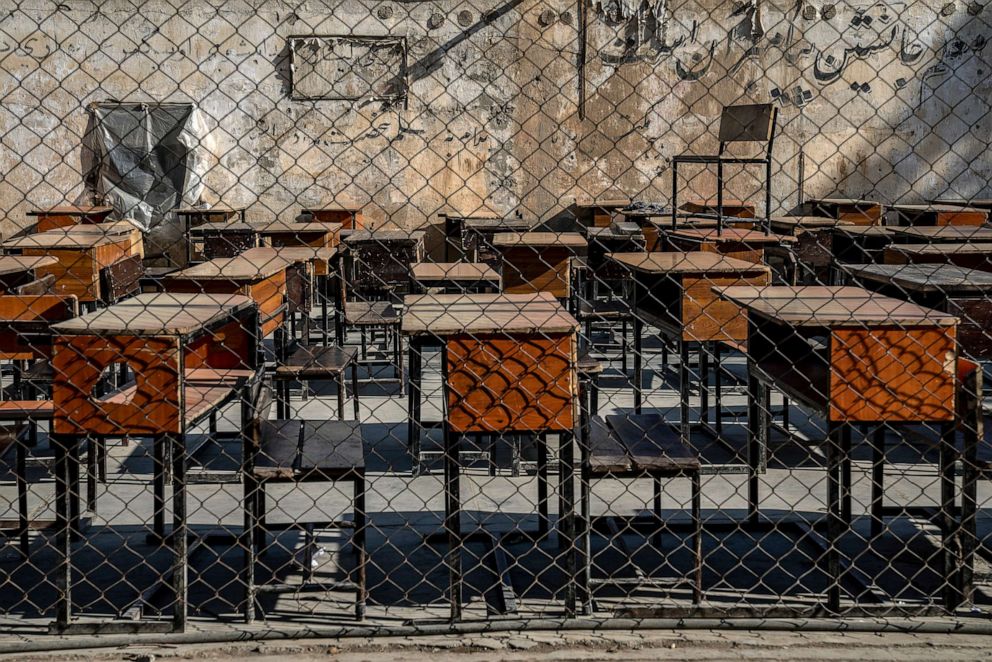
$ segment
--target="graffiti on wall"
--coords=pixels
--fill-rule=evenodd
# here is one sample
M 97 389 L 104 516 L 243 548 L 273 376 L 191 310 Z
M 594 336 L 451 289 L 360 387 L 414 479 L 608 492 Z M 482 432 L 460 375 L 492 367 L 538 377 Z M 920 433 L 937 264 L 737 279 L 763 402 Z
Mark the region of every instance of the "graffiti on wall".
M 675 83 L 707 81 L 736 76 L 751 62 L 762 68 L 769 96 L 781 104 L 802 107 L 812 102 L 818 91 L 843 89 L 856 96 L 869 96 L 878 90 L 888 94 L 916 85 L 922 99 L 924 90 L 932 90 L 971 58 L 980 59 L 988 43 L 987 26 L 979 15 L 983 8 L 969 5 L 966 13 L 950 5 L 911 12 L 906 2 L 896 1 L 812 5 L 800 0 L 787 11 L 766 7 L 758 0 L 747 0 L 711 10 L 675 4 L 670 0 L 611 0 L 594 4 L 599 18 L 617 36 L 598 50 L 603 65 L 617 67 L 634 62 L 650 62 L 673 75 Z M 778 60 L 786 61 L 794 78 L 777 84 L 772 73 Z

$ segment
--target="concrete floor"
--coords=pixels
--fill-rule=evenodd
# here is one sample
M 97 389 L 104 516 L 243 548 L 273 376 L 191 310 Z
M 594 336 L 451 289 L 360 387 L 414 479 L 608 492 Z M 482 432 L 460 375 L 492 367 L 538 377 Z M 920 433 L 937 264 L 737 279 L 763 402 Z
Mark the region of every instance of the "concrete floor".
M 725 364 L 739 379 L 725 391 L 725 438 L 722 444 L 700 432 L 692 440 L 704 460 L 703 495 L 706 606 L 725 610 L 737 606 L 816 605 L 827 587 L 820 522 L 825 510 L 826 478 L 819 444 L 825 426 L 792 407 L 793 437 L 774 436 L 768 470 L 761 478 L 763 527 L 744 527 L 746 480 L 739 472 L 745 437 L 744 360 L 737 354 Z M 368 620 L 381 625 L 423 622 L 447 616 L 445 547 L 425 538 L 440 527 L 444 510 L 440 469 L 413 478 L 406 440 L 406 401 L 394 383 L 372 381 L 366 371 L 360 393 L 367 456 L 370 566 Z M 150 444 L 145 440 L 111 444 L 107 483 L 98 486 L 98 508 L 82 541 L 74 543 L 75 611 L 87 618 L 118 618 L 144 591 L 150 599 L 143 612 L 148 619 L 171 609 L 172 592 L 161 580 L 171 564 L 170 549 L 144 540 L 151 520 Z M 468 466 L 463 479 L 464 528 L 490 531 L 507 562 L 506 578 L 516 597 L 519 616 L 561 617 L 564 561 L 554 532 L 538 541 L 512 533 L 536 529 L 536 477 L 529 471 L 513 476 L 509 441 L 496 447 L 497 475 L 490 476 L 484 461 Z M 886 535 L 871 549 L 867 544 L 868 450 L 855 437 L 854 525 L 841 547 L 852 568 L 844 582 L 847 605 L 883 602 L 897 612 L 940 599 L 939 536 L 929 524 L 902 515 L 888 518 Z M 664 528 L 660 548 L 641 530 L 620 519 L 620 540 L 602 526 L 593 540 L 594 576 L 653 577 L 675 580 L 689 576 L 691 561 L 685 527 L 689 497 L 689 480 L 671 479 L 663 485 Z M 15 639 L 41 632 L 53 616 L 55 598 L 52 540 L 45 534 L 35 534 L 28 559 L 22 559 L 14 543 L 0 551 L 0 629 Z M 191 475 L 207 470 L 214 479 L 226 476 L 236 482 L 198 482 L 190 488 L 189 509 L 192 526 L 198 533 L 241 530 L 241 486 L 235 475 L 240 456 L 239 443 L 204 440 L 202 429 L 189 440 L 196 450 Z M 237 626 L 243 593 L 237 580 L 243 556 L 233 544 L 202 546 L 190 560 L 190 615 L 199 628 Z M 938 495 L 935 456 L 922 438 L 889 435 L 886 493 L 887 505 L 934 506 Z M 351 622 L 352 593 L 334 592 L 268 595 L 263 599 L 264 622 L 270 626 Z M 350 517 L 350 487 L 311 483 L 303 489 L 273 488 L 268 496 L 270 521 Z M 465 550 L 467 618 L 487 618 L 501 609 L 493 547 L 475 540 Z M 591 513 L 629 517 L 645 513 L 651 502 L 651 481 L 613 480 L 596 483 Z M 598 616 L 609 615 L 626 606 L 689 606 L 690 592 L 682 585 L 638 589 L 602 588 L 594 605 Z M 647 342 L 646 411 L 656 411 L 677 422 L 677 370 L 662 369 L 657 342 Z M 290 582 L 300 580 L 301 533 L 291 530 L 273 537 L 258 574 Z M 326 579 L 345 577 L 353 564 L 346 534 L 319 531 L 319 543 L 326 551 L 316 577 Z M 632 411 L 632 393 L 616 365 L 602 379 L 600 414 Z M 316 396 L 293 402 L 298 417 L 317 419 L 337 416 L 333 384 L 313 384 Z M 31 469 L 31 506 L 36 518 L 50 519 L 53 484 L 44 466 Z M 424 410 L 424 419 L 439 418 L 440 382 L 436 357 L 428 357 L 424 390 L 433 396 Z M 17 514 L 10 466 L 0 476 L 0 518 Z M 232 430 L 237 412 L 232 406 L 221 418 L 220 430 Z M 985 505 L 992 493 L 983 481 L 978 502 Z M 983 513 L 979 533 L 988 535 L 991 528 Z M 979 581 L 986 580 L 986 566 L 979 565 Z M 533 458 L 533 448 L 523 447 L 524 459 Z M 43 437 L 37 456 L 47 454 Z

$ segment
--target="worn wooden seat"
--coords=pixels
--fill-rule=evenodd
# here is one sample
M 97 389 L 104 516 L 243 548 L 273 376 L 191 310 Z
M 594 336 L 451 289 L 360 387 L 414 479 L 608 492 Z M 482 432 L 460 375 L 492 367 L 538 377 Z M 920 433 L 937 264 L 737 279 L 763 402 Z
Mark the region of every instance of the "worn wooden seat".
M 46 275 L 13 288 L 12 294 L 19 295 L 36 296 L 52 294 L 54 290 L 56 279 L 55 274 L 48 274 Z
M 54 401 L 48 400 L 5 400 L 0 402 L 0 420 L 24 421 L 29 420 L 36 421 L 53 419 L 55 411 Z
M 329 591 L 333 589 L 352 589 L 356 591 L 355 615 L 360 620 L 364 619 L 366 598 L 365 493 L 365 471 L 364 448 L 361 425 L 358 421 L 312 421 L 293 419 L 268 420 L 272 399 L 272 391 L 260 380 L 252 385 L 246 451 L 243 460 L 244 491 L 246 554 L 244 583 L 246 587 L 245 618 L 248 623 L 254 622 L 258 593 Z M 266 486 L 270 483 L 300 483 L 310 481 L 351 481 L 354 490 L 352 522 L 332 520 L 300 522 L 295 519 L 285 524 L 269 523 L 266 518 Z M 258 584 L 255 579 L 256 557 L 264 547 L 265 531 L 301 527 L 305 535 L 305 578 L 303 584 Z M 352 543 L 356 556 L 356 565 L 351 578 L 346 581 L 315 581 L 315 572 L 310 562 L 316 542 L 314 528 L 352 528 Z
M 365 464 L 360 421 L 322 421 L 279 420 L 275 421 L 263 421 L 261 427 L 261 443 L 253 471 L 257 478 L 270 482 L 287 481 L 295 482 L 340 480 L 351 477 L 354 473 L 364 471 Z
M 621 299 L 589 300 L 582 298 L 578 303 L 576 310 L 576 318 L 580 321 L 618 321 L 632 318 L 632 311 L 630 302 Z
M 657 548 L 661 548 L 661 534 L 666 525 L 661 515 L 662 497 L 662 479 L 668 478 L 689 477 L 692 482 L 691 514 L 692 524 L 691 533 L 694 564 L 688 583 L 692 585 L 694 603 L 699 604 L 702 598 L 702 546 L 700 461 L 697 453 L 683 442 L 678 431 L 657 414 L 630 415 L 593 416 L 589 422 L 587 434 L 580 445 L 582 450 L 581 513 L 589 513 L 592 487 L 595 481 L 609 479 L 651 478 L 654 486 L 653 506 L 656 529 L 652 537 Z M 579 585 L 585 584 L 584 596 L 592 601 L 594 586 L 615 584 L 619 581 L 611 576 L 593 579 L 591 575 L 595 560 L 589 555 L 584 556 L 584 568 L 579 569 Z M 622 580 L 625 585 L 631 581 L 648 584 L 654 583 L 653 579 L 640 576 L 636 580 Z M 582 527 L 585 536 L 590 536 L 595 528 L 587 520 Z M 591 548 L 587 539 L 583 545 L 584 550 Z M 622 540 L 616 540 L 614 544 L 623 545 Z
M 310 380 L 336 380 L 339 419 L 344 420 L 346 388 L 345 372 L 350 368 L 353 393 L 354 413 L 356 421 L 360 416 L 358 381 L 358 349 L 354 347 L 343 348 L 335 346 L 300 345 L 286 359 L 278 363 L 274 372 L 274 379 L 277 383 L 277 400 L 280 416 L 288 416 L 289 392 L 292 381 L 301 381 L 304 399 L 309 395 L 309 388 L 306 382 Z
M 391 326 L 400 324 L 400 318 L 391 302 L 385 301 L 347 301 L 344 307 L 345 322 L 350 326 Z

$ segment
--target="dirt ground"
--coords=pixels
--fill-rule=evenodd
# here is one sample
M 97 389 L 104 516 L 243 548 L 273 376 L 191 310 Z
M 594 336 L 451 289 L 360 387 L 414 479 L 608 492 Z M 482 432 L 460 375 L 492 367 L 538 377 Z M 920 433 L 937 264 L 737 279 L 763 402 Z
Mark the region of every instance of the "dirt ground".
M 85 650 L 69 652 L 8 656 L 4 660 L 69 662 L 78 660 L 151 662 L 181 660 L 272 662 L 310 662 L 333 660 L 343 662 L 397 662 L 429 657 L 430 662 L 485 662 L 545 660 L 737 660 L 741 659 L 774 660 L 927 660 L 992 660 L 992 637 L 963 634 L 856 633 L 640 630 L 609 632 L 543 632 L 401 638 L 355 639 L 170 646 L 132 645 L 126 648 Z

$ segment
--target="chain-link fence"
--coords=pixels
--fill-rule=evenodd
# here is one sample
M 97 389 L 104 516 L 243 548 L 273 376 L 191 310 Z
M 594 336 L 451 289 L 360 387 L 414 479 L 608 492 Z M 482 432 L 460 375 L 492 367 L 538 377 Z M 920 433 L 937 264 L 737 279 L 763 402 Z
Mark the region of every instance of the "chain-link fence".
M 0 533 L 0 628 L 9 644 L 58 635 L 183 631 L 268 633 L 359 621 L 386 631 L 452 620 L 517 624 L 612 619 L 850 616 L 984 618 L 991 599 L 982 377 L 992 341 L 988 56 L 989 12 L 981 2 L 532 2 L 9 0 L 0 15 L 0 209 L 4 239 L 0 259 Z

